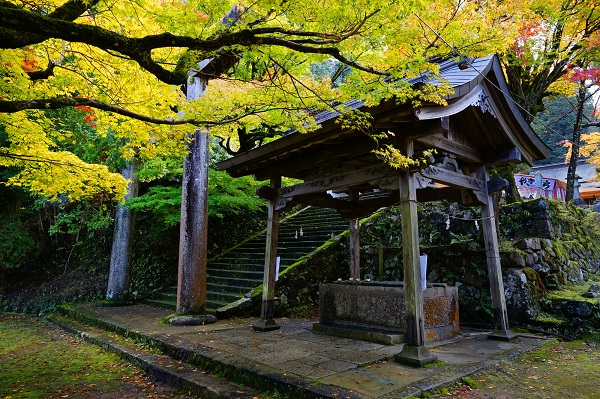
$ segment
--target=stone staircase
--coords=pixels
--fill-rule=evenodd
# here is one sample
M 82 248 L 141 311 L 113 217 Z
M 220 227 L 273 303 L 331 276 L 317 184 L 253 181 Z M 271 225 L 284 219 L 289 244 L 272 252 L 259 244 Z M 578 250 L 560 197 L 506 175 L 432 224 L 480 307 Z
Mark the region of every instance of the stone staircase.
M 241 298 L 246 294 L 262 284 L 264 267 L 266 230 L 253 236 L 214 258 L 209 260 L 207 267 L 207 308 L 209 312 L 213 312 L 217 309 Z M 280 272 L 295 263 L 301 257 L 310 253 L 331 238 L 336 236 L 348 229 L 348 221 L 340 216 L 335 210 L 315 207 L 307 207 L 281 220 L 279 232 L 278 253 L 280 260 Z M 152 299 L 144 301 L 150 305 L 175 310 L 176 300 L 176 285 L 172 285 L 154 293 Z

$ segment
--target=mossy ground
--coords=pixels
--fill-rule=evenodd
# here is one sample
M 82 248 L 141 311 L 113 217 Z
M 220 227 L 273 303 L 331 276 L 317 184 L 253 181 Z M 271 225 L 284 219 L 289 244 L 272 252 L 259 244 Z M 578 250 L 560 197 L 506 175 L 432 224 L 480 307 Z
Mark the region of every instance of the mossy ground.
M 5 399 L 30 398 L 163 398 L 191 399 L 191 396 L 175 394 L 172 389 L 152 381 L 131 364 L 123 361 L 116 355 L 57 330 L 31 316 L 0 313 L 0 362 L 1 366 L 0 379 L 0 397 Z
M 553 291 L 548 295 L 549 299 L 569 300 L 584 301 L 596 304 L 600 302 L 600 298 L 586 298 L 581 295 L 586 292 L 587 292 L 592 284 L 598 284 L 600 280 L 597 278 L 593 281 L 587 281 L 577 285 L 565 285 L 561 287 L 561 289 Z
M 480 388 L 474 388 L 468 384 L 447 388 L 443 391 L 433 396 L 433 398 L 468 398 L 525 399 L 547 398 L 552 399 L 565 398 L 596 399 L 600 390 L 600 333 L 596 332 L 571 342 L 560 342 L 556 341 L 545 344 L 540 349 L 527 354 L 519 358 L 502 362 L 486 373 L 472 376 L 472 380 L 480 384 Z

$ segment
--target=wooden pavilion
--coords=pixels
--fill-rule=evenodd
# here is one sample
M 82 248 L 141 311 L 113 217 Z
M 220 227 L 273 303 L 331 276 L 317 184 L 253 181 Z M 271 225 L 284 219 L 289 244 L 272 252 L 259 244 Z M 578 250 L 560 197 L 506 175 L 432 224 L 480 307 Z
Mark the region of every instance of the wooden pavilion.
M 377 148 L 377 142 L 361 131 L 344 128 L 334 120 L 340 115 L 334 112 L 321 112 L 316 118 L 320 128 L 308 134 L 293 133 L 260 147 L 219 163 L 218 167 L 234 176 L 254 175 L 257 180 L 270 179 L 270 186 L 259 190 L 259 196 L 269 200 L 269 208 L 261 321 L 253 327 L 261 332 L 277 329 L 273 311 L 279 212 L 297 204 L 303 204 L 334 208 L 350 220 L 351 277 L 359 278 L 359 234 L 356 219 L 366 216 L 383 207 L 400 204 L 402 216 L 402 239 L 407 326 L 406 345 L 396 360 L 422 365 L 435 360 L 425 345 L 423 305 L 420 277 L 417 203 L 445 199 L 463 204 L 480 205 L 495 325 L 491 338 L 510 339 L 513 335 L 509 329 L 501 271 L 495 219 L 490 192 L 500 189 L 489 183 L 488 168 L 511 163 L 532 162 L 546 157 L 550 150 L 537 136 L 523 117 L 511 96 L 498 57 L 488 56 L 463 65 L 449 59 L 440 63 L 440 75 L 453 86 L 455 93 L 447 97 L 447 106 L 427 104 L 417 108 L 390 100 L 370 109 L 358 100 L 345 105 L 371 113 L 373 132 L 394 132 L 382 144 L 391 144 L 409 157 L 431 148 L 438 150 L 433 163 L 413 170 L 394 169 L 383 163 L 372 151 Z M 281 187 L 282 175 L 304 181 L 292 186 Z M 416 86 L 427 83 L 427 76 L 409 81 Z M 331 196 L 332 193 L 347 193 L 345 197 Z

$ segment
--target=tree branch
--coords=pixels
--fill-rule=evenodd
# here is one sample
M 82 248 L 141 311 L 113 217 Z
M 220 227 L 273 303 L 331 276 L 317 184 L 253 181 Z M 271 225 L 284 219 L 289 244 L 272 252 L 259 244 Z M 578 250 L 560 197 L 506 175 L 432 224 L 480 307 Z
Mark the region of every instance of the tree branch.
M 173 126 L 189 124 L 190 125 L 207 127 L 228 124 L 238 121 L 250 115 L 255 115 L 267 110 L 267 108 L 263 109 L 257 108 L 247 111 L 235 116 L 218 120 L 177 119 L 164 119 L 152 117 L 134 112 L 121 107 L 105 103 L 92 99 L 69 97 L 56 97 L 52 98 L 20 101 L 8 101 L 0 100 L 0 113 L 14 113 L 29 109 L 36 109 L 40 110 L 55 109 L 78 106 L 89 106 L 97 109 L 114 113 L 144 122 L 160 125 L 168 125 Z M 268 107 L 268 110 L 276 109 L 276 107 Z
M 20 26 L 15 28 L 0 28 L 0 38 L 2 38 L 2 48 L 19 48 L 42 42 L 52 37 L 51 35 L 42 35 L 26 31 Z M 99 2 L 99 0 L 81 1 L 83 0 L 69 0 L 46 16 L 49 18 L 66 21 L 72 21 L 82 15 L 85 11 Z M 19 6 L 4 0 L 0 0 L 0 8 L 21 9 Z M 4 9 L 0 12 L 4 13 Z
M 35 80 L 46 79 L 54 75 L 54 68 L 56 67 L 56 63 L 54 61 L 50 60 L 46 69 L 44 70 L 35 71 L 27 72 L 27 74 L 31 80 Z
M 583 129 L 590 127 L 600 127 L 600 122 L 591 122 L 584 124 L 580 125 L 580 128 Z
M 164 83 L 179 85 L 185 83 L 188 74 L 178 68 L 171 72 L 152 59 L 151 51 L 158 48 L 177 47 L 209 53 L 226 50 L 230 47 L 236 45 L 242 46 L 269 45 L 287 48 L 297 52 L 328 55 L 359 70 L 388 77 L 389 73 L 364 66 L 344 56 L 337 48 L 324 46 L 324 44 L 334 44 L 358 33 L 366 21 L 373 16 L 375 12 L 367 15 L 350 29 L 340 36 L 328 33 L 293 31 L 276 28 L 262 28 L 248 29 L 232 32 L 227 30 L 216 36 L 205 39 L 175 35 L 168 32 L 137 38 L 132 38 L 97 26 L 74 23 L 41 15 L 19 8 L 9 7 L 0 2 L 0 38 L 3 48 L 15 48 L 14 41 L 4 40 L 7 32 L 21 32 L 17 34 L 32 34 L 45 38 L 52 37 L 74 42 L 80 42 L 109 51 L 114 51 L 129 57 Z M 298 37 L 302 37 L 302 43 L 292 40 L 266 36 L 275 33 Z M 308 38 L 313 38 L 312 43 Z

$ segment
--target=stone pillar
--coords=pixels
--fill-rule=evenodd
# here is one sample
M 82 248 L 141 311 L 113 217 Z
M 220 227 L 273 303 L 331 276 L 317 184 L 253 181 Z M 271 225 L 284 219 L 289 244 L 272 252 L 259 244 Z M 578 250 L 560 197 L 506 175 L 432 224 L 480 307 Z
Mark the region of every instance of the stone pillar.
M 130 276 L 132 247 L 135 219 L 135 213 L 123 204 L 119 204 L 116 208 L 113 240 L 111 254 L 109 274 L 106 299 L 111 300 L 124 300 L 128 298 Z M 137 175 L 139 167 L 139 159 L 133 158 L 121 171 L 122 176 L 129 180 L 125 200 L 137 197 L 139 182 Z
M 437 357 L 433 356 L 425 345 L 424 326 L 423 297 L 421 284 L 420 261 L 416 188 L 414 175 L 408 171 L 402 171 L 399 178 L 400 202 L 402 221 L 402 240 L 406 317 L 407 322 L 406 343 L 401 352 L 395 356 L 395 361 L 420 367 L 436 361 Z M 413 156 L 413 140 L 407 140 L 403 151 L 406 156 Z
M 261 313 L 261 320 L 252 326 L 254 330 L 265 332 L 279 329 L 281 327 L 274 321 L 274 300 L 276 272 L 277 252 L 279 221 L 279 212 L 276 208 L 276 202 L 277 200 L 276 195 L 269 201 L 265 256 L 265 262 L 263 282 L 263 289 Z M 281 187 L 281 176 L 271 178 L 270 187 L 274 193 Z
M 483 166 L 477 170 L 477 177 L 485 181 L 486 185 L 484 195 L 485 203 L 480 206 L 482 219 L 482 227 L 485 247 L 489 281 L 491 294 L 494 318 L 494 331 L 488 336 L 494 339 L 509 340 L 517 337 L 509 330 L 507 310 L 505 300 L 501 266 L 494 209 L 492 197 L 487 190 L 488 173 L 486 168 Z
M 208 163 L 210 142 L 208 132 L 196 130 L 189 147 L 190 152 L 185 159 L 182 182 L 182 196 L 178 272 L 177 307 L 175 311 L 179 314 L 204 314 L 206 310 L 207 229 L 208 189 Z M 206 86 L 206 80 L 196 77 L 192 77 L 193 81 L 188 86 L 188 99 L 194 99 L 199 97 L 204 93 Z

